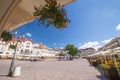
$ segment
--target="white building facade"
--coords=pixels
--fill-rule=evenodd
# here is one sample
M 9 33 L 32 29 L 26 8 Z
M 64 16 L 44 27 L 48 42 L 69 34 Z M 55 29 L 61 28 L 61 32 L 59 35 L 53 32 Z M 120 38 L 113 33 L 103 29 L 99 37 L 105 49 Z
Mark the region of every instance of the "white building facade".
M 40 43 L 34 43 L 32 40 L 23 38 L 21 39 L 14 38 L 9 42 L 5 42 L 1 40 L 0 41 L 0 57 L 3 58 L 12 58 L 15 52 L 16 54 L 16 58 L 25 58 L 30 59 L 32 57 L 55 57 L 56 55 L 60 53 L 60 51 L 58 51 L 51 49 L 47 48 L 44 44 Z M 10 46 L 11 45 L 17 45 L 17 49 L 13 49 L 9 48 Z

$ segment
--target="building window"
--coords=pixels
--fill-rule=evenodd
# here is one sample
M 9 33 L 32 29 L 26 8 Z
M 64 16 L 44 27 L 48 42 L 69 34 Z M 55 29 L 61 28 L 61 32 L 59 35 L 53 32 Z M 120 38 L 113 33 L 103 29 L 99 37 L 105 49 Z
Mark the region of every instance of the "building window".
M 23 49 L 20 51 L 23 52 Z
M 30 43 L 28 41 L 26 44 L 30 45 Z
M 4 50 L 3 46 L 2 48 L 1 46 L 0 50 Z
M 3 52 L 0 52 L 1 55 Z
M 29 48 L 29 46 L 26 46 L 26 48 Z
M 29 54 L 29 50 L 27 49 L 25 49 L 26 54 L 28 52 Z
M 5 53 L 8 54 L 10 53 Z

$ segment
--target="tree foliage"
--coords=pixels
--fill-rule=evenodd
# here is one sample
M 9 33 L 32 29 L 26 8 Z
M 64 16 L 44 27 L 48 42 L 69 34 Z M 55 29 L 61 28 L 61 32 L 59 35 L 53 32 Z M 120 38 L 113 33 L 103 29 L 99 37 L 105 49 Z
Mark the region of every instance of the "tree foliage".
M 10 41 L 12 39 L 12 35 L 8 32 L 7 31 L 3 31 L 1 37 L 3 40 L 4 41 Z
M 69 44 L 65 47 L 65 51 L 66 50 L 70 51 L 67 53 L 72 56 L 74 56 L 78 54 L 78 51 L 77 46 L 76 48 L 73 44 Z
M 10 45 L 9 47 L 10 49 L 14 49 L 15 50 L 16 49 L 16 45 Z
M 60 4 L 55 0 L 45 0 L 46 3 L 43 7 L 42 5 L 38 7 L 34 6 L 34 8 L 35 12 L 33 14 L 35 17 L 39 19 L 39 23 L 45 25 L 46 27 L 53 26 L 58 29 L 60 28 L 64 28 L 68 27 L 68 23 L 71 21 L 67 18 L 67 13 L 65 9 L 60 5 L 62 4 Z

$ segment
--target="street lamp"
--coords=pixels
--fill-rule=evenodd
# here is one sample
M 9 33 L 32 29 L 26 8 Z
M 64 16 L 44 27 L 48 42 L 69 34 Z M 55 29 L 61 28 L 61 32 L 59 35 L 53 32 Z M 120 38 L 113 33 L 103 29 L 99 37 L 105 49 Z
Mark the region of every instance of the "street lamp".
M 17 32 L 16 28 L 13 32 L 15 32 L 13 34 L 14 38 L 16 38 Z
M 19 38 L 18 37 L 17 43 L 14 45 L 16 46 L 14 50 L 15 50 L 12 60 L 10 66 L 8 74 L 8 76 L 12 76 L 12 74 L 14 67 L 15 59 L 17 51 L 18 43 L 21 42 Z M 15 33 L 16 36 L 17 32 L 17 30 Z

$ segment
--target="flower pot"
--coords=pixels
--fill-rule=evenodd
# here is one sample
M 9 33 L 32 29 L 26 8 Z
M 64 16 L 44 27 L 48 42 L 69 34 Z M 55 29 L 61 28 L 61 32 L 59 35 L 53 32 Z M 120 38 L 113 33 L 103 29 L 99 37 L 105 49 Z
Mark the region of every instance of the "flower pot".
M 54 22 L 54 19 L 52 18 L 47 18 L 47 22 L 51 24 L 52 23 Z

